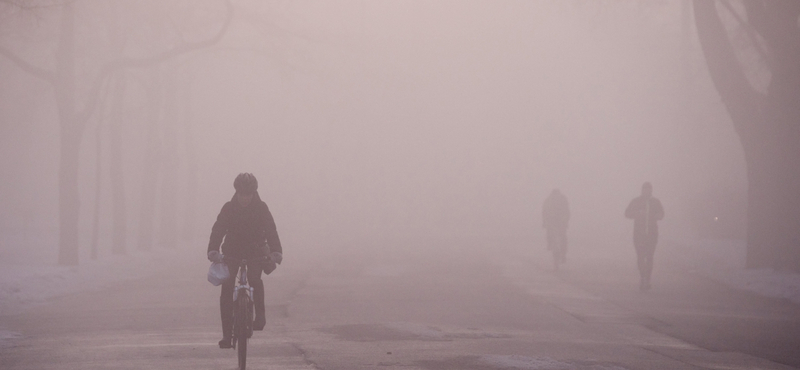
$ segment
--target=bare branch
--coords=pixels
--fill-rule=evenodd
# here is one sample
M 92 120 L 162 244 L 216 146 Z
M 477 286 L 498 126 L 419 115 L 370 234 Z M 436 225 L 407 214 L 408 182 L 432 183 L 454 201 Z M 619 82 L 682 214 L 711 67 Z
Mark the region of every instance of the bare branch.
M 758 53 L 764 60 L 771 70 L 774 70 L 774 61 L 773 59 L 766 50 L 760 41 L 758 37 L 755 22 L 748 23 L 733 7 L 728 1 L 721 1 L 723 5 L 736 20 L 746 32 L 752 44 Z M 754 12 L 752 7 L 748 6 L 748 19 Z
M 333 39 L 337 39 L 337 38 L 326 33 L 325 35 L 317 35 L 307 32 L 301 32 L 294 30 L 290 30 L 279 26 L 273 22 L 267 22 L 260 18 L 256 11 L 251 9 L 245 9 L 245 11 L 239 13 L 236 20 L 241 20 L 256 27 L 262 32 L 267 35 L 273 35 L 284 38 L 292 38 L 313 43 L 331 43 Z
M 79 121 L 85 122 L 90 117 L 97 105 L 98 96 L 104 81 L 106 79 L 115 72 L 122 69 L 131 68 L 146 68 L 154 65 L 188 53 L 212 46 L 221 40 L 229 27 L 233 17 L 234 9 L 230 0 L 223 0 L 226 7 L 226 17 L 219 31 L 212 37 L 203 41 L 191 43 L 184 43 L 174 48 L 147 58 L 124 58 L 113 61 L 105 65 L 95 79 L 91 88 L 84 109 L 78 115 Z
M 36 77 L 40 78 L 52 84 L 56 83 L 55 82 L 55 76 L 54 72 L 46 70 L 42 68 L 33 65 L 19 57 L 15 55 L 9 50 L 1 46 L 0 47 L 0 55 L 4 56 L 10 60 L 21 69 Z
M 697 33 L 707 64 L 710 76 L 723 102 L 726 106 L 741 140 L 746 149 L 750 146 L 744 141 L 749 138 L 759 137 L 753 134 L 760 119 L 752 116 L 761 110 L 758 107 L 761 97 L 749 83 L 739 62 L 717 11 L 715 1 L 701 0 L 693 0 Z

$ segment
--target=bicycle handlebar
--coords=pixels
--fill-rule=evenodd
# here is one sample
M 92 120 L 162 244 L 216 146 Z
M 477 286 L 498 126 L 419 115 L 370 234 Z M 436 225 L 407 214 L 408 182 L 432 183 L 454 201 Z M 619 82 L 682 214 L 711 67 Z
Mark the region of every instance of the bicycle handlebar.
M 225 256 L 223 256 L 223 261 L 227 263 L 241 266 L 241 265 L 245 264 L 249 260 L 245 259 L 242 259 Z M 259 257 L 254 259 L 250 259 L 249 261 L 256 262 L 263 261 L 267 261 L 271 260 L 268 255 L 263 257 Z

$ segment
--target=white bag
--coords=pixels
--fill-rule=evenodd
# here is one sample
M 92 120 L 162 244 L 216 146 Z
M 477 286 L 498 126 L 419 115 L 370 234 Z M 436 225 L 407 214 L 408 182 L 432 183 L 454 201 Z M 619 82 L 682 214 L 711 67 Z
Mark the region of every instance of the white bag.
M 209 268 L 207 278 L 209 282 L 215 286 L 219 286 L 220 285 L 230 278 L 230 276 L 227 264 L 220 262 L 213 262 Z

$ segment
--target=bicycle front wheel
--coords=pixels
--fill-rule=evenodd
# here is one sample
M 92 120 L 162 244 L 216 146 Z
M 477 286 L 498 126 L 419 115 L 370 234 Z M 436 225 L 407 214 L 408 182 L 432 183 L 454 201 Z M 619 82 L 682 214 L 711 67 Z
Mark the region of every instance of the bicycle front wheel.
M 242 370 L 246 370 L 246 358 L 248 339 L 246 338 L 241 338 L 237 346 L 238 351 L 238 355 L 239 369 Z
M 241 370 L 246 370 L 246 361 L 248 338 L 251 336 L 253 320 L 251 309 L 252 304 L 248 295 L 241 293 L 237 300 L 237 329 L 235 334 L 237 337 L 237 344 L 239 368 Z

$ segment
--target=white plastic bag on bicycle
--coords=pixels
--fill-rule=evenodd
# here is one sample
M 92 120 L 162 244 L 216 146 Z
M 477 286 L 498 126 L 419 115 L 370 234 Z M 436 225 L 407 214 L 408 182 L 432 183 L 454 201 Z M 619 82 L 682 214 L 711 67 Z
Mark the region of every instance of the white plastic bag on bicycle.
M 209 282 L 215 286 L 219 286 L 220 285 L 230 278 L 230 275 L 227 264 L 223 262 L 213 262 L 209 268 L 207 278 Z

